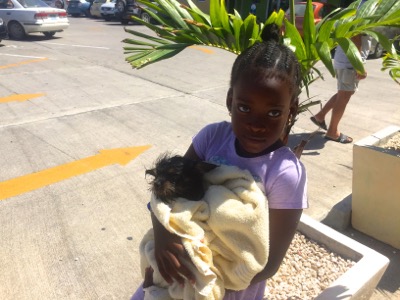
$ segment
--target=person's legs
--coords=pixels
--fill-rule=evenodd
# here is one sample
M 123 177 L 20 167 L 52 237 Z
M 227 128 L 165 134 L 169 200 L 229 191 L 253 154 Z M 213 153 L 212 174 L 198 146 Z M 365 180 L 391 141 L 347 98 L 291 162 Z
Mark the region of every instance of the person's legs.
M 321 110 L 310 119 L 317 124 L 319 123 L 320 127 L 325 128 L 325 118 L 329 111 L 333 111 L 332 112 L 330 123 L 326 133 L 326 138 L 330 140 L 340 141 L 342 143 L 347 143 L 352 142 L 352 138 L 346 136 L 341 133 L 338 128 L 339 123 L 344 113 L 346 107 L 351 97 L 355 92 L 357 90 L 358 82 L 356 75 L 356 72 L 352 69 L 338 69 L 336 71 L 338 92 L 330 98 Z M 324 127 L 321 125 L 324 124 Z
M 346 91 L 340 90 L 336 95 L 336 97 L 334 105 L 332 109 L 332 113 L 330 122 L 326 135 L 328 137 L 336 140 L 340 135 L 340 131 L 338 130 L 338 126 L 341 119 L 344 113 L 346 107 L 351 97 L 354 93 L 354 91 Z
M 322 123 L 325 119 L 326 115 L 328 114 L 330 110 L 332 110 L 335 105 L 338 92 L 335 94 L 334 94 L 322 108 L 318 113 L 314 115 L 315 119 L 320 123 Z

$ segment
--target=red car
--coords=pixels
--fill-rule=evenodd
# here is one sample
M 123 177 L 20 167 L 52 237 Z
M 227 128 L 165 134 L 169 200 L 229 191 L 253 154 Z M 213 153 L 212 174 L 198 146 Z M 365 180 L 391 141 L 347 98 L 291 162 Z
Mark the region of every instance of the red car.
M 314 13 L 315 25 L 319 22 L 327 15 L 331 12 L 336 9 L 336 7 L 332 5 L 324 3 L 318 2 L 312 2 L 313 9 Z M 303 34 L 303 21 L 306 9 L 306 2 L 297 2 L 299 3 L 295 3 L 295 21 L 296 27 L 302 36 Z M 290 19 L 290 10 L 289 8 L 286 12 L 286 18 Z

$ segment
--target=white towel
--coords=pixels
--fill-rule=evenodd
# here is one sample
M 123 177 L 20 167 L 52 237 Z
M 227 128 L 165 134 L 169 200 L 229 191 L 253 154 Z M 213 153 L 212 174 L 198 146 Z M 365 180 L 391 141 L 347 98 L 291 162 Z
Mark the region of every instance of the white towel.
M 151 229 L 140 245 L 142 275 L 147 266 L 151 265 L 154 270 L 154 284 L 161 289 L 168 289 L 171 299 L 195 299 L 207 300 L 222 299 L 226 289 L 237 290 L 242 290 L 248 287 L 253 277 L 265 268 L 268 259 L 269 245 L 269 224 L 267 199 L 249 172 L 232 166 L 220 166 L 205 174 L 205 181 L 209 185 L 202 201 L 191 201 L 180 197 L 168 205 L 153 197 L 151 201 L 152 210 L 162 225 L 171 232 L 180 236 L 193 264 L 188 264 L 197 278 L 194 287 L 187 281 L 182 289 L 177 283 L 169 287 L 158 272 L 154 257 L 154 243 Z

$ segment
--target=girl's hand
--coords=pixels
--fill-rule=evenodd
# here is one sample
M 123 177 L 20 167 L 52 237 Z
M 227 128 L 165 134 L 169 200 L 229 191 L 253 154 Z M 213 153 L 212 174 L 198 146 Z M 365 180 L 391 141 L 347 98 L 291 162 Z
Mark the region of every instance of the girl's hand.
M 361 74 L 357 73 L 356 76 L 358 80 L 361 80 L 366 78 L 367 76 L 367 72 L 363 73 L 365 74 Z
M 153 285 L 153 274 L 154 270 L 151 268 L 153 267 L 149 267 L 145 269 L 145 276 L 143 284 L 143 288 L 146 288 Z
M 160 273 L 165 280 L 171 285 L 175 279 L 182 286 L 186 277 L 193 285 L 195 281 L 194 277 L 190 270 L 181 262 L 186 261 L 191 261 L 182 244 L 181 238 L 171 233 L 162 226 L 152 212 L 152 218 L 155 243 L 155 256 Z

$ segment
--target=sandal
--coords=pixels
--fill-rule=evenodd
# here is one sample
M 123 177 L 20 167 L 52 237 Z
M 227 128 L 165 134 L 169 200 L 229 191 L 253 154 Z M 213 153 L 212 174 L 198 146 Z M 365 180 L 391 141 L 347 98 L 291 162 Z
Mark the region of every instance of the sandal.
M 327 126 L 324 120 L 321 122 L 317 121 L 315 117 L 314 116 L 309 119 L 317 126 L 325 130 L 327 130 Z
M 352 143 L 353 141 L 354 140 L 350 137 L 344 134 L 340 133 L 339 137 L 337 138 L 333 138 L 325 135 L 325 139 L 332 141 L 338 142 L 343 144 Z

